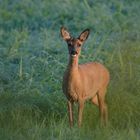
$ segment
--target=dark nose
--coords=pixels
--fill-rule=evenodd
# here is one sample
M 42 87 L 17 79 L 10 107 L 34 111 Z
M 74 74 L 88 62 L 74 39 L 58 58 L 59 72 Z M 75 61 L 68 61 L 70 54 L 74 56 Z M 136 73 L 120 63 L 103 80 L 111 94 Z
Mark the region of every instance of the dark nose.
M 71 53 L 73 55 L 77 54 L 76 49 L 74 48 L 72 48 Z

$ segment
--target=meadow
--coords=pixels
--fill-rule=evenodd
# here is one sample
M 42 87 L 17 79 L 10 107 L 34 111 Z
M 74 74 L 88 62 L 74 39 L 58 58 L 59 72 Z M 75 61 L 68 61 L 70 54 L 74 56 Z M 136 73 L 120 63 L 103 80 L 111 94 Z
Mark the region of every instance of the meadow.
M 43 0 L 39 1 L 35 0 L 8 0 L 0 1 L 0 140 L 87 140 L 140 140 L 140 51 L 140 0 L 56 0 Z M 62 92 L 61 86 L 63 74 L 68 62 L 68 53 L 66 44 L 60 36 L 60 26 L 66 26 L 71 32 L 75 36 L 85 29 L 90 28 L 91 32 L 89 37 L 82 49 L 80 59 L 80 63 L 92 61 L 96 61 L 105 65 L 110 70 L 111 79 L 106 97 L 108 105 L 109 117 L 109 121 L 108 126 L 104 128 L 100 127 L 98 109 L 91 102 L 87 102 L 84 110 L 82 127 L 79 129 L 77 125 L 77 106 L 75 103 L 75 126 L 71 129 L 69 128 L 67 110 L 66 99 Z

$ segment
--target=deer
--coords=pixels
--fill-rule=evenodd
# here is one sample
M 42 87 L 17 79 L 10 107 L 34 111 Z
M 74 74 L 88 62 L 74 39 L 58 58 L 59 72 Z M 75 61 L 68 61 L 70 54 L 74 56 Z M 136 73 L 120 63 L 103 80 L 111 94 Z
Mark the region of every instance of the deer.
M 69 122 L 71 128 L 74 125 L 73 120 L 74 122 L 73 113 L 73 108 L 74 102 L 78 103 L 78 126 L 81 127 L 83 110 L 84 108 L 85 101 L 90 100 L 95 105 L 99 108 L 100 120 L 100 121 L 102 125 L 106 125 L 108 120 L 108 115 L 107 104 L 105 100 L 106 91 L 109 83 L 110 77 L 108 69 L 103 65 L 97 62 L 90 62 L 83 64 L 79 64 L 78 62 L 82 46 L 87 39 L 90 33 L 90 29 L 86 29 L 76 38 L 71 36 L 71 35 L 67 29 L 68 28 L 62 27 L 60 29 L 60 33 L 62 37 L 66 42 L 68 47 L 69 59 L 68 65 L 65 72 L 63 77 L 62 88 L 63 92 L 66 97 L 68 106 L 68 110 Z

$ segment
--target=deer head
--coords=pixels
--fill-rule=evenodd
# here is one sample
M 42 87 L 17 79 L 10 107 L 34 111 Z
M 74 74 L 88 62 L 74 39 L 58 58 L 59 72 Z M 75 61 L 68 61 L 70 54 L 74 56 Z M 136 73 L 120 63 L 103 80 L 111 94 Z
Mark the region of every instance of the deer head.
M 61 35 L 63 39 L 67 42 L 69 53 L 69 55 L 73 58 L 80 55 L 81 48 L 86 39 L 88 38 L 90 31 L 89 29 L 85 29 L 79 36 L 80 37 L 76 38 L 72 37 L 68 31 L 65 27 L 61 27 Z

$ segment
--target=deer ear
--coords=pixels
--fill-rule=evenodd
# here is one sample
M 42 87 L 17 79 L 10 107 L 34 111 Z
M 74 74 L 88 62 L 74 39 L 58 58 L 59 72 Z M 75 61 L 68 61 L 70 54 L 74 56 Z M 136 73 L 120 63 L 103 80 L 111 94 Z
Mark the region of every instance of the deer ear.
M 83 42 L 88 38 L 90 31 L 89 29 L 85 29 L 80 35 L 78 38 L 81 42 Z
M 71 37 L 69 33 L 65 27 L 61 27 L 60 31 L 61 33 L 62 38 L 66 41 L 70 39 Z

